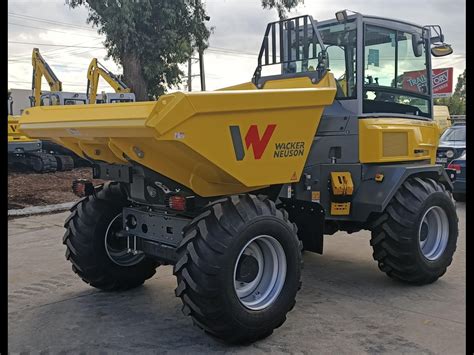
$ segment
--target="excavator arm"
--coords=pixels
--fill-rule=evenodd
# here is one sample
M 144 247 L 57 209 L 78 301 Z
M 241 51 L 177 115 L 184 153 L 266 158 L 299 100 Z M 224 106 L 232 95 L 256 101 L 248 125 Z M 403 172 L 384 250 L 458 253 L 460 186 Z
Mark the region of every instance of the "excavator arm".
M 41 93 L 42 77 L 44 76 L 48 83 L 51 91 L 62 91 L 62 82 L 59 80 L 50 67 L 41 55 L 38 48 L 33 48 L 32 59 L 33 72 L 32 85 L 32 91 L 33 99 L 32 106 L 40 106 L 41 102 Z
M 124 82 L 119 79 L 116 75 L 111 72 L 98 62 L 97 58 L 93 58 L 89 66 L 87 76 L 87 95 L 89 99 L 89 103 L 96 103 L 97 91 L 100 77 L 104 78 L 110 86 L 114 89 L 116 93 L 130 93 L 131 91 Z

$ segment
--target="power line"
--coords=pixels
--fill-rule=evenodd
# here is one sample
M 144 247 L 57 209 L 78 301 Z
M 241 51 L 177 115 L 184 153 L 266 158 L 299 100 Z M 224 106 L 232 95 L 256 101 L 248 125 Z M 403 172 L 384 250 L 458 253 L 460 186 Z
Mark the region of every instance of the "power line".
M 101 37 L 93 36 L 86 35 L 82 34 L 73 33 L 64 31 L 56 30 L 43 27 L 41 27 L 26 25 L 9 22 L 8 23 L 9 25 L 13 25 L 23 27 L 37 29 L 41 29 L 53 32 L 69 34 L 70 35 L 86 37 L 93 38 L 101 39 Z
M 42 51 L 42 54 L 52 54 L 50 53 L 59 54 L 72 54 L 77 52 L 81 53 L 82 51 L 81 49 L 77 49 L 73 48 L 67 49 L 58 48 L 56 49 L 52 49 L 44 51 Z M 31 54 L 22 54 L 24 55 L 19 55 L 16 57 L 10 58 L 9 61 L 11 60 L 15 61 L 18 60 L 20 61 L 25 60 L 29 61 L 31 58 Z M 90 41 L 86 41 L 84 42 L 74 43 L 73 45 L 81 45 L 92 42 Z
M 233 53 L 252 56 L 258 56 L 256 55 L 258 54 L 249 52 L 236 50 L 234 49 L 220 47 L 211 46 L 207 47 L 211 50 L 218 51 Z
M 86 84 L 72 83 L 62 82 L 62 84 L 72 86 L 86 86 Z M 8 80 L 8 82 L 19 83 L 31 84 L 31 82 L 23 81 L 12 80 Z
M 8 43 L 17 44 L 28 45 L 47 46 L 57 47 L 70 48 L 79 48 L 98 49 L 106 49 L 103 47 L 83 46 L 72 45 L 58 44 L 54 44 L 38 43 L 30 42 L 12 41 L 8 41 Z
M 96 32 L 96 30 L 83 26 L 77 25 L 75 25 L 71 23 L 62 22 L 38 17 L 20 14 L 15 13 L 11 12 L 8 12 L 8 14 L 14 17 L 16 17 L 26 19 L 33 21 L 38 22 L 48 23 L 61 25 L 67 27 L 77 28 L 86 30 Z

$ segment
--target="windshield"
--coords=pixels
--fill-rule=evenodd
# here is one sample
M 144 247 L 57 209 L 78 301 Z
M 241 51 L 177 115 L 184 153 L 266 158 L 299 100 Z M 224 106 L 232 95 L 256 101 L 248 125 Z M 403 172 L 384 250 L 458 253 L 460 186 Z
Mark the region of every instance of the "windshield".
M 383 112 L 389 112 L 430 117 L 430 99 L 427 75 L 427 56 L 423 45 L 421 55 L 415 55 L 413 48 L 413 44 L 416 39 L 415 33 L 421 35 L 421 30 L 413 27 L 413 33 L 395 30 L 366 24 L 364 34 L 364 113 Z
M 466 141 L 466 130 L 465 126 L 459 126 L 461 127 L 451 128 L 447 129 L 443 134 L 440 139 L 441 141 L 445 142 L 462 141 Z

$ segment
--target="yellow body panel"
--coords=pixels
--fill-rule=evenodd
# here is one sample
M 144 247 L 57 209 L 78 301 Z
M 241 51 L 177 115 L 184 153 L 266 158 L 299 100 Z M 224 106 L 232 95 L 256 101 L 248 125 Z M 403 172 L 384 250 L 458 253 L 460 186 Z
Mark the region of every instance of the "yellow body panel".
M 264 90 L 256 90 L 252 83 L 243 84 L 238 90 L 230 89 L 212 92 L 176 93 L 162 96 L 157 102 L 144 102 L 94 105 L 37 107 L 25 110 L 20 122 L 21 129 L 31 137 L 52 139 L 79 154 L 96 160 L 124 164 L 129 158 L 188 187 L 201 196 L 213 196 L 243 192 L 270 185 L 298 181 L 300 177 L 324 108 L 333 102 L 336 91 L 333 75 L 329 72 L 316 86 L 308 79 L 300 78 L 267 82 Z
M 425 121 L 412 119 L 390 118 L 369 118 L 367 119 L 359 119 L 359 158 L 361 163 L 381 163 L 424 160 L 430 160 L 434 165 L 436 157 L 436 151 L 438 143 L 439 131 L 437 124 L 433 121 Z
M 21 131 L 20 132 L 18 120 L 20 116 L 13 116 L 9 115 L 8 118 L 8 142 L 33 142 L 37 141 L 36 139 L 32 139 L 28 137 Z

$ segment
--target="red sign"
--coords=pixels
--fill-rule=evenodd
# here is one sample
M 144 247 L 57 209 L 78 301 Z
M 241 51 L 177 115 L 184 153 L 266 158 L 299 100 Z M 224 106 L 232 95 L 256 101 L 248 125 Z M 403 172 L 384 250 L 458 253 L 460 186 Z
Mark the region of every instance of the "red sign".
M 453 85 L 453 68 L 442 68 L 438 69 L 432 69 L 432 77 L 433 97 L 443 97 L 452 95 Z M 415 71 L 405 72 L 402 76 L 403 83 L 402 86 L 404 90 L 411 91 L 422 93 L 425 93 L 427 89 L 426 86 L 426 71 L 422 70 L 423 71 Z

